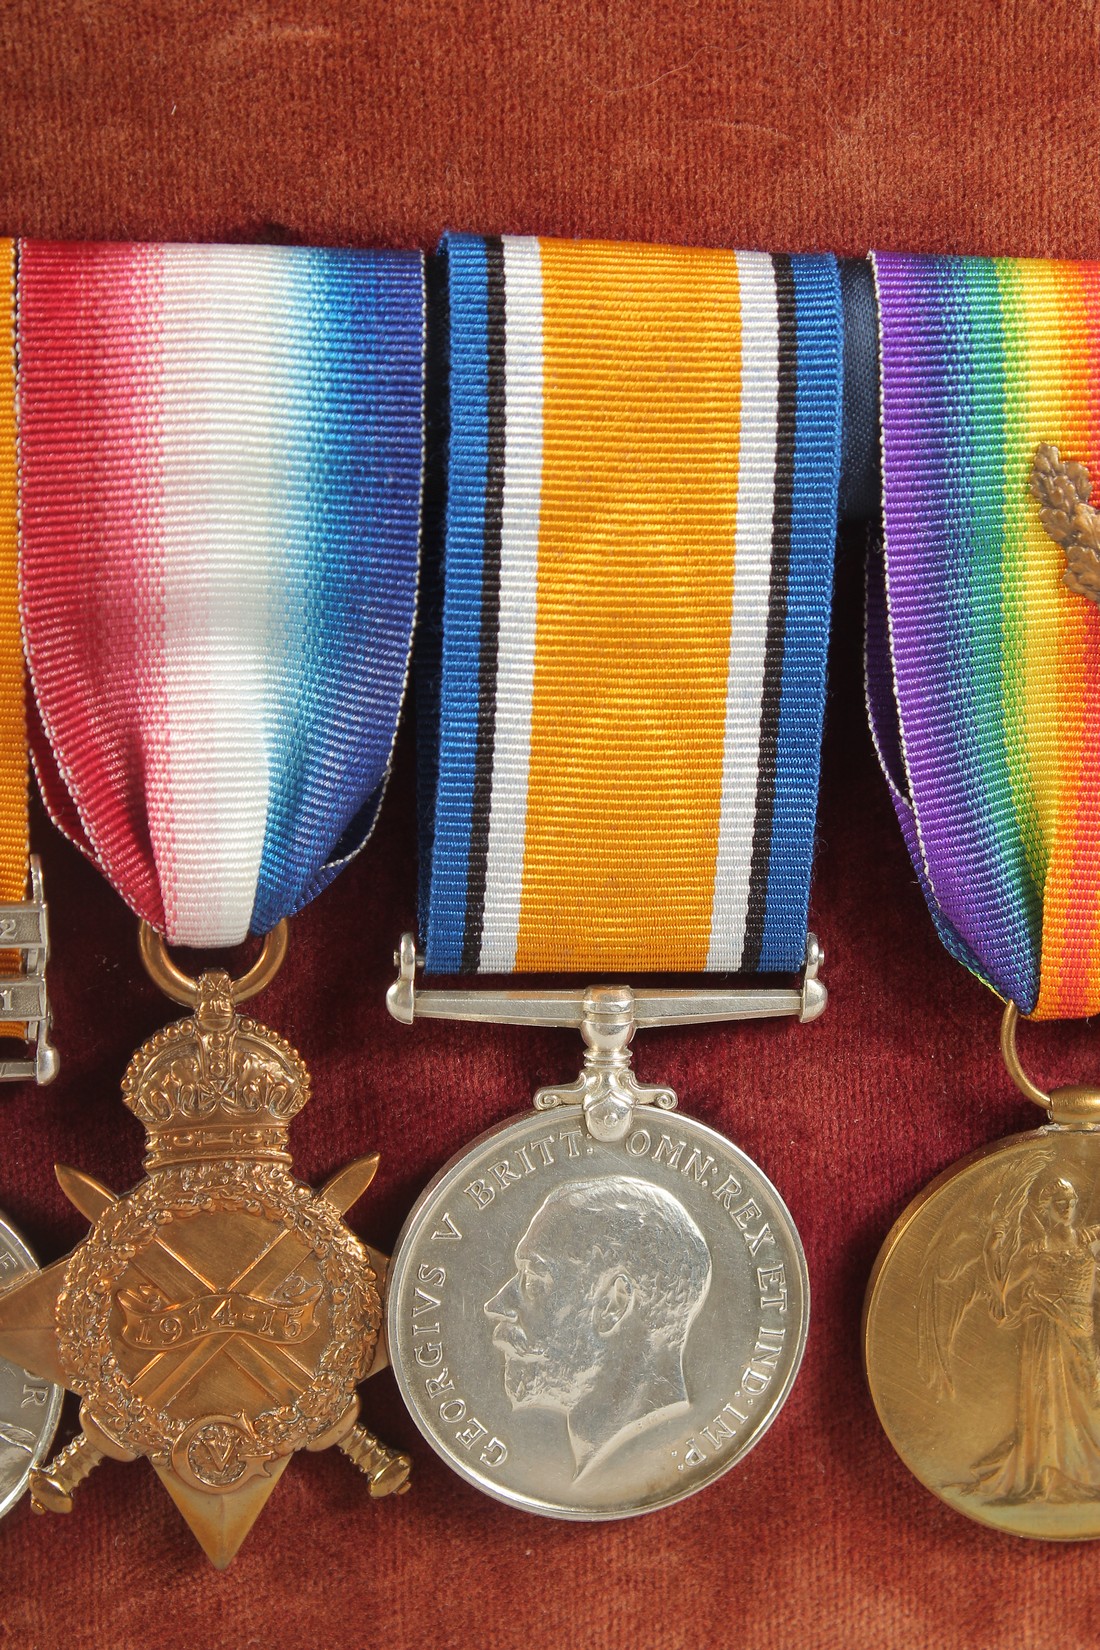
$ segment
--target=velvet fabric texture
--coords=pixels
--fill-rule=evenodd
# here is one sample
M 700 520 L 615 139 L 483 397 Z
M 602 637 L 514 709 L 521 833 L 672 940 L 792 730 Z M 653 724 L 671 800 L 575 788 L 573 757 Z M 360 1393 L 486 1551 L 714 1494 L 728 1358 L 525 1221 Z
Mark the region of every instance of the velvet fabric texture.
M 971 1650 L 1096 1643 L 1096 1551 L 1002 1537 L 953 1515 L 910 1479 L 879 1429 L 861 1375 L 858 1333 L 864 1284 L 879 1243 L 907 1199 L 946 1163 L 996 1136 L 1038 1122 L 999 1067 L 997 1003 L 939 949 L 898 832 L 865 727 L 860 679 L 861 545 L 841 543 L 813 922 L 826 947 L 830 1008 L 821 1024 L 643 1034 L 635 1061 L 642 1080 L 670 1080 L 691 1112 L 733 1135 L 779 1183 L 807 1243 L 814 1309 L 804 1371 L 774 1428 L 742 1465 L 700 1496 L 642 1520 L 594 1527 L 545 1521 L 500 1507 L 456 1479 L 421 1441 L 385 1373 L 363 1391 L 367 1423 L 416 1456 L 414 1491 L 397 1502 L 371 1504 L 364 1481 L 337 1452 L 295 1459 L 228 1574 L 211 1570 L 147 1464 L 104 1464 L 80 1490 L 70 1519 L 33 1518 L 25 1501 L 0 1527 L 0 1638 L 18 1647 L 341 1647 L 624 1650 L 690 1647 Z M 445 227 L 861 254 L 870 247 L 1096 257 L 1100 28 L 1092 0 L 960 0 L 603 0 L 374 0 L 9 0 L 0 10 L 0 233 L 63 237 L 260 240 L 431 247 Z M 315 1184 L 354 1154 L 380 1147 L 382 1171 L 354 1217 L 360 1231 L 387 1247 L 424 1180 L 474 1133 L 527 1104 L 535 1085 L 574 1076 L 581 1047 L 572 1033 L 393 1024 L 383 1007 L 392 940 L 415 920 L 413 765 L 409 719 L 377 837 L 356 864 L 293 925 L 291 958 L 256 1010 L 309 1060 L 316 1096 L 293 1130 L 296 1170 Z M 52 1089 L 1 1093 L 0 1203 L 50 1261 L 87 1230 L 53 1181 L 53 1161 L 75 1163 L 121 1191 L 139 1180 L 142 1131 L 120 1104 L 118 1083 L 132 1048 L 175 1012 L 141 973 L 130 914 L 38 812 L 33 837 L 45 863 L 54 941 L 50 978 L 64 1072 Z M 1095 1076 L 1098 1054 L 1083 1027 L 1025 1032 L 1027 1057 L 1053 1078 Z

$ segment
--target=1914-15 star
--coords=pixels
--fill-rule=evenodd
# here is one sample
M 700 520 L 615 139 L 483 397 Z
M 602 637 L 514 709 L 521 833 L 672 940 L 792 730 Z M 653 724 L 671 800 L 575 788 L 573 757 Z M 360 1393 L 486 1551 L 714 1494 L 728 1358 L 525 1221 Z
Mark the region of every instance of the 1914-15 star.
M 75 1168 L 58 1168 L 58 1181 L 93 1229 L 70 1256 L 26 1280 L 0 1300 L 0 1355 L 81 1395 L 81 1433 L 54 1461 L 31 1476 L 32 1505 L 39 1511 L 70 1511 L 74 1489 L 100 1460 L 148 1458 L 212 1562 L 222 1568 L 233 1558 L 295 1450 L 339 1446 L 367 1475 L 375 1497 L 407 1489 L 410 1460 L 387 1449 L 358 1423 L 356 1383 L 383 1364 L 379 1286 L 386 1260 L 360 1242 L 342 1220 L 377 1172 L 377 1153 L 353 1161 L 315 1194 L 289 1172 L 288 1123 L 309 1097 L 309 1076 L 297 1053 L 277 1035 L 236 1013 L 228 975 L 202 975 L 194 1015 L 158 1033 L 135 1054 L 123 1083 L 123 1098 L 147 1127 L 146 1179 L 121 1198 Z

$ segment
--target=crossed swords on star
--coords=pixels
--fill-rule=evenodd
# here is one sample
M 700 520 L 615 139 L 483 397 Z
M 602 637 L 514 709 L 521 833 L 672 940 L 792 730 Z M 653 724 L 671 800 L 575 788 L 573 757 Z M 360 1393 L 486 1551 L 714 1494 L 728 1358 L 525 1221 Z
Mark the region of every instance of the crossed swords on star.
M 312 1378 L 312 1370 L 288 1349 L 273 1343 L 260 1347 L 247 1329 L 239 1329 L 200 1338 L 181 1358 L 179 1349 L 167 1348 L 156 1352 L 129 1383 L 132 1392 L 151 1405 L 181 1392 L 223 1355 L 271 1398 L 284 1403 L 300 1393 Z M 286 1281 L 293 1270 L 278 1253 L 294 1234 L 292 1229 L 282 1228 L 244 1268 L 225 1285 L 204 1275 L 159 1233 L 140 1261 L 131 1259 L 130 1266 L 138 1276 L 176 1303 L 165 1310 L 177 1310 L 197 1293 L 244 1291 L 261 1299 L 264 1290 Z M 93 1225 L 118 1200 L 107 1188 L 82 1171 L 58 1165 L 57 1176 L 65 1195 Z M 332 1178 L 318 1195 L 343 1215 L 366 1189 L 377 1168 L 377 1153 L 352 1163 Z
M 228 1329 L 212 1338 L 208 1333 L 187 1347 L 156 1349 L 129 1386 L 145 1403 L 180 1397 L 219 1356 L 228 1358 L 236 1370 L 268 1396 L 283 1399 L 304 1393 L 312 1375 L 294 1352 L 279 1344 L 259 1346 L 248 1328 Z M 210 1559 L 223 1569 L 232 1559 L 290 1458 L 287 1454 L 273 1461 L 265 1475 L 215 1495 L 184 1482 L 170 1462 L 154 1459 L 152 1465 Z M 0 1352 L 48 1380 L 68 1382 L 58 1357 L 57 1308 L 72 1256 L 28 1277 L 0 1296 Z M 94 1391 L 81 1404 L 82 1431 L 47 1466 L 31 1472 L 32 1507 L 38 1511 L 70 1512 L 73 1492 L 105 1455 L 132 1461 L 134 1453 L 98 1425 Z M 368 1479 L 372 1499 L 402 1493 L 409 1487 L 410 1458 L 390 1449 L 358 1421 L 358 1396 L 352 1394 L 342 1414 L 333 1416 L 328 1430 L 301 1441 L 307 1449 L 339 1448 Z M 133 1273 L 169 1298 L 217 1287 L 159 1233 L 140 1259 L 127 1262 Z M 295 1234 L 293 1227 L 281 1227 L 229 1282 L 229 1291 L 263 1290 L 291 1275 L 284 1246 Z M 314 1195 L 342 1218 L 368 1186 L 377 1169 L 378 1155 L 353 1160 Z M 94 1226 L 119 1201 L 110 1190 L 82 1171 L 58 1165 L 56 1173 L 65 1195 Z M 387 1258 L 365 1245 L 380 1294 L 388 1266 Z M 379 1333 L 369 1374 L 386 1367 L 384 1337 Z M 218 1446 L 214 1437 L 205 1440 L 217 1464 Z

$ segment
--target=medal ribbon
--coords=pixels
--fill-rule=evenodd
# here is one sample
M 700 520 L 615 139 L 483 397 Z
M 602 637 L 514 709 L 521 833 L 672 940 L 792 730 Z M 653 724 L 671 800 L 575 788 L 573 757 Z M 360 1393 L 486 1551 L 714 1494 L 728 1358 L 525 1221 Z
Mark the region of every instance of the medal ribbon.
M 385 782 L 404 687 L 415 605 L 422 459 L 424 298 L 420 255 L 301 248 L 50 244 L 20 243 L 18 290 L 23 621 L 35 693 L 50 748 L 39 753 L 44 794 L 56 820 L 87 852 L 135 911 L 177 943 L 228 946 L 303 906 L 332 879 L 369 834 Z
M 1002 259 L 928 258 L 888 254 L 875 258 L 881 317 L 885 578 L 872 576 L 869 609 L 869 686 L 876 736 L 905 835 L 943 941 L 956 957 L 1021 1010 L 1044 1018 L 1086 1016 L 1100 1009 L 1100 615 L 1094 603 L 1066 588 L 1064 551 L 1044 530 L 1030 484 L 1036 448 L 1047 442 L 1100 477 L 1100 265 Z
M 797 970 L 803 962 L 817 790 L 841 432 L 841 303 L 836 260 L 530 239 L 451 236 L 443 243 L 449 395 L 441 615 L 427 621 L 423 699 L 424 949 L 431 970 Z
M 19 613 L 18 568 L 15 284 L 15 242 L 0 239 L 0 519 L 0 903 L 24 902 L 28 894 L 29 840 L 28 795 L 28 745 L 23 647 Z M 22 954 L 0 949 L 0 973 L 5 976 L 22 971 Z M 27 1028 L 23 1023 L 0 1020 L 0 1038 L 25 1037 Z
M 28 805 L 28 760 L 23 649 L 19 614 L 16 431 L 15 243 L 0 239 L 0 480 L 0 902 L 19 902 L 27 897 L 29 842 Z M 20 1028 L 0 1025 L 0 1035 Z M 0 972 L 6 955 L 0 950 Z

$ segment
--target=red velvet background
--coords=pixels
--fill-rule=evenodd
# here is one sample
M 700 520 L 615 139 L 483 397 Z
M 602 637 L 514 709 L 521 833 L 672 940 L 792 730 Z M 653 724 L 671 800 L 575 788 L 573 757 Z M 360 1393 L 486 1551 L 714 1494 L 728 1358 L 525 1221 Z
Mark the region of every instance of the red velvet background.
M 860 253 L 869 247 L 1098 256 L 1100 15 L 1092 0 L 820 0 L 393 1 L 330 0 L 0 0 L 0 232 L 62 237 L 264 239 L 431 246 L 445 226 Z M 335 1453 L 295 1461 L 229 1573 L 211 1571 L 146 1465 L 100 1467 L 68 1520 L 32 1518 L 24 1504 L 0 1527 L 0 1639 L 17 1647 L 392 1646 L 739 1648 L 1088 1646 L 1098 1641 L 1095 1549 L 1035 1545 L 987 1532 L 947 1511 L 910 1479 L 876 1426 L 858 1362 L 861 1292 L 880 1239 L 911 1193 L 961 1152 L 1035 1119 L 998 1067 L 996 1004 L 938 948 L 873 762 L 859 691 L 859 546 L 842 544 L 813 923 L 828 949 L 829 1014 L 814 1028 L 708 1030 L 642 1037 L 636 1061 L 643 1077 L 670 1079 L 694 1112 L 730 1132 L 778 1179 L 807 1241 L 815 1309 L 805 1369 L 780 1420 L 747 1462 L 703 1495 L 645 1520 L 595 1527 L 553 1523 L 502 1509 L 455 1479 L 421 1442 L 385 1374 L 365 1390 L 371 1424 L 417 1456 L 415 1491 L 395 1504 L 370 1505 L 362 1479 Z M 262 1002 L 262 1017 L 297 1043 L 313 1067 L 315 1099 L 294 1130 L 297 1169 L 315 1181 L 358 1151 L 381 1146 L 383 1168 L 357 1219 L 384 1246 L 422 1183 L 470 1134 L 526 1104 L 534 1084 L 573 1076 L 579 1047 L 571 1033 L 394 1026 L 383 1009 L 391 942 L 415 917 L 409 726 L 377 838 L 343 879 L 293 925 L 291 962 Z M 170 1014 L 138 966 L 133 923 L 119 901 L 39 815 L 34 836 L 46 863 L 55 945 L 50 977 L 65 1070 L 53 1089 L 1 1094 L 0 1202 L 50 1260 L 85 1231 L 52 1180 L 53 1160 L 75 1162 L 122 1190 L 138 1179 L 142 1131 L 119 1105 L 118 1082 L 131 1049 Z M 1033 1033 L 1036 1063 L 1095 1072 L 1095 1052 L 1082 1030 Z

